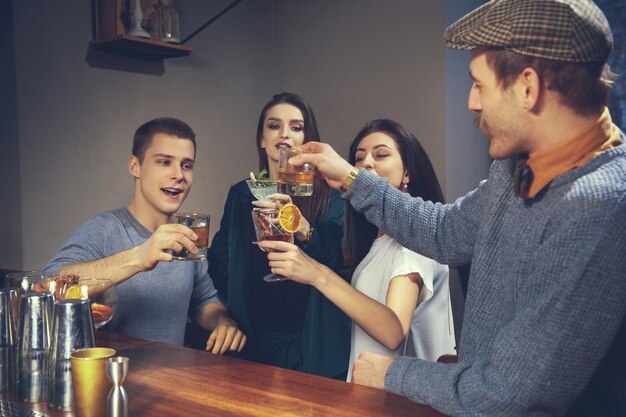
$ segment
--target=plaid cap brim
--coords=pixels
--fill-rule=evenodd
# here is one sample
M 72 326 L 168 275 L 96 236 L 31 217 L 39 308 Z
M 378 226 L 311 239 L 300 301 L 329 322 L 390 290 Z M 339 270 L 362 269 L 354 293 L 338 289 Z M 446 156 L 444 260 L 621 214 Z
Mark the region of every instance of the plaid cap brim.
M 609 25 L 603 13 L 593 2 L 586 0 L 493 0 L 474 10 L 447 28 L 444 35 L 444 40 L 449 47 L 462 50 L 472 50 L 477 48 L 500 47 L 520 54 L 539 58 L 577 63 L 606 61 L 612 49 L 612 37 Z

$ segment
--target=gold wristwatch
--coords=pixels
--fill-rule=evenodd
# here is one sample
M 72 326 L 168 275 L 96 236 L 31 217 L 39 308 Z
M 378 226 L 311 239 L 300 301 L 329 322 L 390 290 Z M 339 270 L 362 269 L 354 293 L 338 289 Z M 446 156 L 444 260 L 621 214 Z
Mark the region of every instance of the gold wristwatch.
M 353 182 L 357 177 L 359 173 L 359 168 L 358 170 L 355 166 L 350 172 L 346 178 L 344 179 L 339 188 L 339 192 L 342 194 L 346 192 Z

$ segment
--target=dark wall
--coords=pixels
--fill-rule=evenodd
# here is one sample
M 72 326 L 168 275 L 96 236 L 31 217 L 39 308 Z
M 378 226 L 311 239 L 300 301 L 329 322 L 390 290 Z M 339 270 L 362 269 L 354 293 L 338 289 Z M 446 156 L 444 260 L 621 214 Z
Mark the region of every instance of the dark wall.
M 0 198 L 0 235 L 5 236 L 0 242 L 0 268 L 19 269 L 22 263 L 21 208 L 19 150 L 17 119 L 17 104 L 15 62 L 12 10 L 12 0 L 0 0 L 0 125 L 2 129 L 0 136 L 0 188 L 2 192 L 2 198 Z
M 612 54 L 609 60 L 612 70 L 620 76 L 614 86 L 609 102 L 609 106 L 614 123 L 619 126 L 622 130 L 626 129 L 626 1 L 610 0 L 596 0 L 596 2 L 606 15 L 612 29 L 614 40 L 614 45 Z

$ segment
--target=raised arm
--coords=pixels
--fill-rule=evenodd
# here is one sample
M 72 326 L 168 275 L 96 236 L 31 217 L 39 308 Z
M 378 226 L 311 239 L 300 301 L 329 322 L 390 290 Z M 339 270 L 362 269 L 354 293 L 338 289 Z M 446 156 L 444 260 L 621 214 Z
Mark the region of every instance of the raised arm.
M 140 272 L 152 270 L 160 260 L 167 262 L 172 260 L 172 255 L 165 251 L 169 250 L 180 251 L 183 246 L 192 252 L 197 250 L 193 242 L 197 237 L 192 230 L 182 225 L 174 224 L 161 225 L 151 236 L 144 228 L 145 236 L 139 237 L 132 234 L 119 218 L 110 213 L 101 213 L 80 226 L 54 256 L 45 268 L 46 272 L 65 274 L 74 274 L 84 277 L 106 277 L 118 284 Z
M 387 294 L 386 304 L 382 304 L 357 290 L 326 266 L 321 264 L 310 257 L 295 245 L 276 241 L 263 241 L 258 245 L 264 249 L 270 249 L 275 251 L 268 254 L 272 271 L 286 276 L 295 281 L 313 286 L 350 317 L 358 325 L 373 338 L 391 350 L 397 349 L 408 332 L 417 301 L 420 287 L 422 280 L 418 274 L 411 274 L 394 277 L 391 281 Z
M 385 178 L 379 177 L 361 169 L 342 197 L 348 200 L 357 211 L 364 213 L 368 220 L 403 246 L 448 265 L 461 265 L 470 262 L 477 233 L 482 209 L 480 203 L 482 193 L 490 186 L 485 181 L 474 191 L 451 205 L 427 202 L 419 198 L 415 198 L 389 185 Z M 337 154 L 329 145 L 316 142 L 309 142 L 300 148 L 312 153 L 301 154 L 289 160 L 295 164 L 310 163 L 316 165 L 322 177 L 335 189 L 341 186 L 354 168 Z
M 173 255 L 167 252 L 169 250 L 177 252 L 184 247 L 193 253 L 197 253 L 197 248 L 193 242 L 197 239 L 197 235 L 190 229 L 180 224 L 167 224 L 159 227 L 151 237 L 142 244 L 132 248 L 104 258 L 81 263 L 69 264 L 61 268 L 59 274 L 74 274 L 84 277 L 94 276 L 99 277 L 109 277 L 116 285 L 138 273 L 151 270 L 160 262 L 169 262 L 173 260 Z

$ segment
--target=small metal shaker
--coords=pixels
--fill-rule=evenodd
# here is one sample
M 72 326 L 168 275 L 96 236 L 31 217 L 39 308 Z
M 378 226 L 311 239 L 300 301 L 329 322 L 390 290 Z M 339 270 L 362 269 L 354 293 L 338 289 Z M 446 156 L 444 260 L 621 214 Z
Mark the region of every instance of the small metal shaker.
M 21 294 L 19 327 L 18 330 L 17 361 L 16 396 L 20 401 L 37 402 L 44 400 L 46 396 L 47 380 L 47 366 L 50 344 L 50 321 L 54 299 L 52 294 L 46 293 Z
M 48 403 L 50 407 L 66 411 L 72 410 L 74 403 L 73 399 L 71 365 L 70 356 L 73 351 L 84 348 L 95 347 L 95 330 L 88 299 L 66 299 L 55 302 L 54 307 L 54 317 L 52 329 L 52 339 L 48 370 Z
M 15 317 L 15 307 L 18 303 L 16 288 L 2 288 L 0 291 L 0 393 L 5 393 L 11 391 L 15 382 L 15 352 L 17 340 Z
M 127 393 L 122 385 L 127 375 L 129 358 L 125 357 L 114 357 L 108 359 L 106 370 L 108 379 L 113 384 L 107 398 L 107 403 L 108 417 L 128 417 L 129 413 L 129 405 Z

